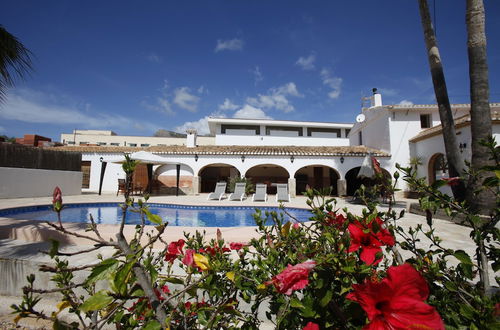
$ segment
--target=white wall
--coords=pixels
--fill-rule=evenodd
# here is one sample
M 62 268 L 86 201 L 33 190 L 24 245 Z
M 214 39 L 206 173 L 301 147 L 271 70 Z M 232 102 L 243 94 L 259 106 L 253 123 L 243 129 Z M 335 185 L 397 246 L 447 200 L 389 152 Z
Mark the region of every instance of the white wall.
M 253 136 L 233 135 L 216 135 L 216 145 L 236 145 L 259 146 L 291 146 L 289 145 L 298 146 L 349 146 L 349 139 L 345 138 L 334 138 L 312 137 L 298 137 L 266 136 L 251 135 Z
M 175 175 L 175 164 L 181 164 L 181 175 L 191 175 L 198 177 L 200 170 L 209 165 L 221 164 L 225 164 L 233 166 L 244 176 L 249 169 L 255 166 L 269 164 L 283 167 L 288 171 L 290 178 L 294 178 L 296 171 L 305 166 L 318 165 L 328 166 L 335 169 L 339 174 L 341 179 L 345 179 L 345 174 L 351 169 L 355 167 L 361 166 L 364 156 L 344 156 L 344 163 L 340 163 L 340 156 L 294 156 L 294 162 L 292 163 L 289 155 L 280 156 L 276 155 L 246 155 L 243 163 L 240 155 L 199 155 L 198 161 L 195 161 L 194 155 L 163 155 L 159 154 L 159 156 L 164 157 L 165 161 L 172 162 L 172 164 L 158 166 L 154 166 L 155 173 L 164 175 L 169 174 Z M 103 154 L 94 153 L 90 154 L 82 154 L 82 160 L 87 161 L 91 161 L 91 174 L 89 191 L 97 192 L 99 188 L 99 182 L 101 166 L 100 157 L 109 158 L 120 156 L 120 154 Z M 108 163 L 105 174 L 102 191 L 108 193 L 117 193 L 117 178 L 124 178 L 125 174 L 121 168 L 121 164 Z M 382 158 L 378 158 L 383 168 L 391 171 L 391 163 L 389 158 L 386 157 Z
M 0 198 L 38 197 L 52 196 L 54 188 L 58 186 L 61 188 L 63 195 L 77 195 L 81 194 L 82 178 L 82 173 L 74 171 L 64 171 L 52 170 L 34 169 L 18 168 L 0 167 Z

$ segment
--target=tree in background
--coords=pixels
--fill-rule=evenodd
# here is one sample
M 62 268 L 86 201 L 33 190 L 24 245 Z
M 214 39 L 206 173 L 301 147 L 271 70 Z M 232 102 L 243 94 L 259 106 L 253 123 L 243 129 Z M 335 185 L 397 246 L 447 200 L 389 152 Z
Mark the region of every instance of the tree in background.
M 464 163 L 457 144 L 454 122 L 449 99 L 447 89 L 442 63 L 438 48 L 437 41 L 432 24 L 427 0 L 418 0 L 421 19 L 432 79 L 442 127 L 444 143 L 448 165 L 450 177 L 458 177 L 464 173 Z M 453 194 L 456 199 L 461 200 L 465 200 L 465 187 L 462 181 L 459 185 L 452 187 Z
M 486 141 L 492 135 L 489 96 L 488 71 L 486 49 L 486 40 L 484 23 L 485 19 L 483 0 L 466 0 L 466 21 L 468 36 L 467 40 L 468 48 L 471 106 L 470 114 L 471 118 L 471 164 L 470 171 L 474 172 L 490 163 L 489 152 L 485 146 L 480 144 L 481 140 Z M 447 91 L 443 68 L 437 44 L 437 40 L 432 25 L 427 0 L 419 0 L 419 8 L 431 73 L 443 131 L 443 136 L 450 177 L 457 177 L 465 174 L 464 162 L 461 156 L 456 139 L 456 135 L 453 117 Z M 486 173 L 484 172 L 480 175 L 470 175 L 466 183 L 462 182 L 452 187 L 454 197 L 459 201 L 466 200 L 468 205 L 471 209 L 485 214 L 490 212 L 495 206 L 495 198 L 491 192 L 481 188 Z
M 4 102 L 6 98 L 6 92 L 7 88 L 14 86 L 15 77 L 23 78 L 32 71 L 31 52 L 13 35 L 7 31 L 4 27 L 0 25 L 0 103 Z
M 471 118 L 471 170 L 476 172 L 481 168 L 493 164 L 488 148 L 479 142 L 488 139 L 492 134 L 491 113 L 489 99 L 489 91 L 488 70 L 486 46 L 485 23 L 485 14 L 483 0 L 466 0 L 467 45 L 468 51 L 471 106 L 470 114 Z M 485 178 L 485 173 L 479 173 L 479 176 L 470 176 L 467 186 L 466 198 L 472 209 L 476 211 L 485 210 L 492 210 L 496 203 L 494 194 L 490 190 L 482 189 L 482 184 Z

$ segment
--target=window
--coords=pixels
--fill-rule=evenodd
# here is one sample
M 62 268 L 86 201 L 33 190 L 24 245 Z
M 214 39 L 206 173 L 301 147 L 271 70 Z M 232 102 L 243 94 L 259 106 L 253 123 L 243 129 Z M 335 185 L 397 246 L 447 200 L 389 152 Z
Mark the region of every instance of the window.
M 87 142 L 79 142 L 79 145 L 86 145 L 90 143 Z
M 430 128 L 431 126 L 431 115 L 429 114 L 421 114 L 420 117 L 421 128 Z
M 359 131 L 358 133 L 359 145 L 362 145 L 363 143 L 362 135 L 362 131 Z
M 307 135 L 311 137 L 335 137 L 339 138 L 341 134 L 341 130 L 340 129 L 320 128 L 307 128 Z
M 350 129 L 345 129 L 345 137 L 347 138 L 350 132 Z
M 151 145 L 149 144 L 142 144 L 139 146 L 144 147 L 148 147 Z
M 223 124 L 225 125 L 221 125 L 221 134 L 226 134 L 226 131 L 230 131 L 232 134 L 236 134 L 234 132 L 238 130 L 245 131 L 254 131 L 254 135 L 260 135 L 260 126 L 252 125 L 229 125 Z
M 118 146 L 121 144 L 117 143 L 110 143 L 111 146 Z
M 67 144 L 69 145 L 73 145 L 76 143 L 73 141 L 67 141 Z
M 108 144 L 105 142 L 99 142 L 97 143 L 99 146 L 103 146 L 104 144 L 104 146 Z
M 137 147 L 137 144 L 135 143 L 129 143 L 129 146 L 132 147 Z
M 271 126 L 266 126 L 266 135 L 271 135 L 280 136 L 280 134 L 286 134 L 289 136 L 303 136 L 303 132 L 302 127 L 291 127 Z

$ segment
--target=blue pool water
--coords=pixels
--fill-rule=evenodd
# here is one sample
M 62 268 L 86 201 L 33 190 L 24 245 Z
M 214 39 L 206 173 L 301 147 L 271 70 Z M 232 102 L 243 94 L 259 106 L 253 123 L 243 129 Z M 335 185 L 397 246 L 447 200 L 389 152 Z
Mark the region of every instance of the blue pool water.
M 186 206 L 167 204 L 148 204 L 151 212 L 160 216 L 172 226 L 213 227 L 229 227 L 256 226 L 252 215 L 256 212 L 254 207 L 207 206 Z M 94 203 L 90 204 L 66 204 L 61 214 L 62 222 L 71 222 L 88 223 L 91 213 L 95 222 L 99 224 L 119 224 L 122 216 L 122 209 L 115 203 Z M 0 210 L 0 217 L 4 217 L 27 220 L 57 221 L 56 213 L 52 209 L 52 205 L 41 205 Z M 295 208 L 286 208 L 286 212 L 301 222 L 307 221 L 312 214 L 307 210 Z M 266 212 L 274 211 L 284 215 L 285 222 L 292 219 L 277 207 L 259 207 L 264 218 Z M 140 217 L 138 213 L 127 212 L 127 224 L 140 224 Z M 268 225 L 272 220 L 268 219 Z

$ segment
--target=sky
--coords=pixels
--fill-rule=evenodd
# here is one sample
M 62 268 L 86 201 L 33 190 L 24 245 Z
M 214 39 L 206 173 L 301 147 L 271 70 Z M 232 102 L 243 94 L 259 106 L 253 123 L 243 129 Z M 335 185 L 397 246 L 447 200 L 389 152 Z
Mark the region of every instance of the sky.
M 124 1 L 7 0 L 2 2 L 0 23 L 32 52 L 34 72 L 8 91 L 7 101 L 0 105 L 0 135 L 20 137 L 26 134 L 38 134 L 59 141 L 61 133 L 70 133 L 75 129 L 111 130 L 120 135 L 152 136 L 159 128 L 184 133 L 187 128 L 196 128 L 199 134 L 208 134 L 207 117 L 245 118 L 352 123 L 361 110 L 362 97 L 370 96 L 372 88 L 378 88 L 384 104 L 431 104 L 435 101 L 418 9 L 418 0 L 282 1 L 229 0 L 223 1 Z M 443 62 L 451 103 L 470 103 L 464 0 L 430 0 L 430 8 L 435 21 L 438 43 Z M 500 0 L 484 0 L 486 9 L 486 25 L 491 102 L 500 102 L 500 19 Z

